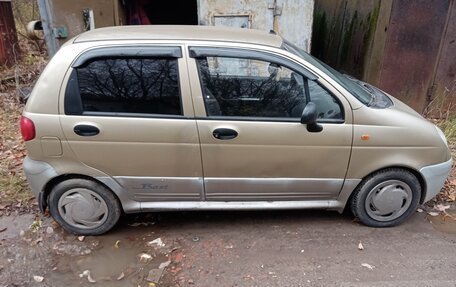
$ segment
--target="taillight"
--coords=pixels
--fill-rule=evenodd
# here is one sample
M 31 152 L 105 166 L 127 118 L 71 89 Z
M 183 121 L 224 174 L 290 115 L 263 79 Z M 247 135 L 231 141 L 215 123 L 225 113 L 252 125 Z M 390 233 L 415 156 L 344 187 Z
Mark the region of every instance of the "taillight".
M 21 133 L 24 141 L 28 141 L 31 140 L 35 138 L 35 127 L 33 121 L 26 117 L 22 116 L 21 115 L 20 125 Z

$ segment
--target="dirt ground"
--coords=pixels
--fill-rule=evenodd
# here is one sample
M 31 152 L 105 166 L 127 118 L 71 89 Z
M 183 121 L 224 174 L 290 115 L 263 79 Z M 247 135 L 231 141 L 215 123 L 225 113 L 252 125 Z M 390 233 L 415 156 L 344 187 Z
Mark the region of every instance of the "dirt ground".
M 417 213 L 403 225 L 394 228 L 378 229 L 365 227 L 349 217 L 332 212 L 316 211 L 277 211 L 273 212 L 211 212 L 161 213 L 125 217 L 114 230 L 103 236 L 78 238 L 65 232 L 48 217 L 35 218 L 28 214 L 0 218 L 0 230 L 7 227 L 0 235 L 0 286 L 238 286 L 456 286 L 456 222 L 442 216 L 431 217 L 425 213 Z

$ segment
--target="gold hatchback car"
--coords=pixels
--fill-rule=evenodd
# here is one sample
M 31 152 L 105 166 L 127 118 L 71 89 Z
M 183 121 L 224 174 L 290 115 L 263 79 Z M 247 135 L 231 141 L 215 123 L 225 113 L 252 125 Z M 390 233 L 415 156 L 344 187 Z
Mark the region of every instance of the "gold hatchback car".
M 444 134 L 408 106 L 373 86 L 337 72 L 274 33 L 253 30 L 195 26 L 131 26 L 96 29 L 79 35 L 63 46 L 50 62 L 40 77 L 23 112 L 21 130 L 29 153 L 23 162 L 26 176 L 42 210 L 49 208 L 51 215 L 69 232 L 87 235 L 101 234 L 111 229 L 123 213 L 178 210 L 327 209 L 342 212 L 347 206 L 366 226 L 385 227 L 400 224 L 416 210 L 418 204 L 428 201 L 439 192 L 452 166 L 452 160 Z

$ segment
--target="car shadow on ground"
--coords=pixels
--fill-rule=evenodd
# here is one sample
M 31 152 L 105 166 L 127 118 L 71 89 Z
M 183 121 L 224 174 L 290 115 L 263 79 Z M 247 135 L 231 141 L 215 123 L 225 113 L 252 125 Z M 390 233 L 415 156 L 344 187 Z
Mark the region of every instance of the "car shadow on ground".
M 355 218 L 348 212 L 341 214 L 335 211 L 315 210 L 264 210 L 262 211 L 186 211 L 164 212 L 156 212 L 132 214 L 127 214 L 123 216 L 115 229 L 110 232 L 123 231 L 132 226 L 139 226 L 154 225 L 161 228 L 170 229 L 177 227 L 179 228 L 205 226 L 208 228 L 213 227 L 218 227 L 230 225 L 243 225 L 247 226 L 252 224 L 259 225 L 278 225 L 291 223 L 298 223 L 306 225 L 327 223 L 332 224 L 336 223 L 352 225 L 354 223 L 359 224 Z

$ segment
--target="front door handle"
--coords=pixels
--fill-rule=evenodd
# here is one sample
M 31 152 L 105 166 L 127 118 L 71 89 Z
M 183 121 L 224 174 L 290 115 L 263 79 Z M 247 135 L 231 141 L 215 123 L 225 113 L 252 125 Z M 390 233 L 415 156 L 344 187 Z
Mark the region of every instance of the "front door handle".
M 75 133 L 81 136 L 94 136 L 98 134 L 99 134 L 100 130 L 95 126 L 83 124 L 79 125 L 76 125 L 73 130 L 74 130 Z
M 213 133 L 214 138 L 221 140 L 227 140 L 235 138 L 238 136 L 238 132 L 232 129 L 226 128 L 218 128 L 214 130 Z

